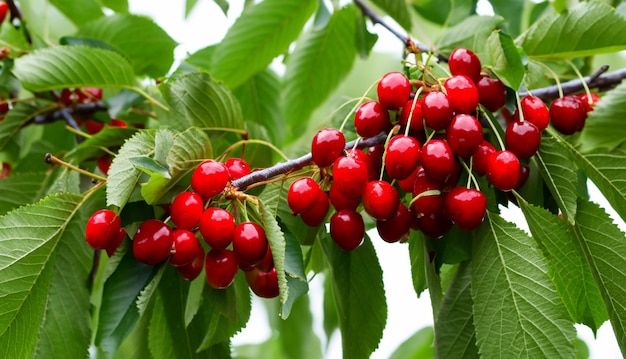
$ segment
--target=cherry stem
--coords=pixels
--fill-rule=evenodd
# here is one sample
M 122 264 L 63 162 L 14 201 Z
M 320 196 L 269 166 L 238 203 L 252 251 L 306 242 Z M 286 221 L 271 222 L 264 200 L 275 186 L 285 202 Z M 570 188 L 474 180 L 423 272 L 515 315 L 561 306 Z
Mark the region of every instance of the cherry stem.
M 373 82 L 358 100 L 347 115 L 345 117 L 339 129 L 340 133 L 342 131 L 347 122 L 353 114 L 363 102 L 367 97 L 367 95 L 373 88 L 375 86 L 378 84 L 378 81 Z
M 90 177 L 99 181 L 106 181 L 106 178 L 100 176 L 88 171 L 82 169 L 76 166 L 62 160 L 58 158 L 50 153 L 45 154 L 45 161 L 48 163 L 54 163 L 66 167 L 79 173 Z
M 281 156 L 283 159 L 288 160 L 289 158 L 279 149 L 274 145 L 268 142 L 263 140 L 249 139 L 244 139 L 246 140 L 241 140 L 229 146 L 218 158 L 223 158 L 229 153 L 236 148 L 240 146 L 244 146 L 247 144 L 258 144 L 263 145 L 271 149 Z
M 568 63 L 576 74 L 578 78 L 583 86 L 585 91 L 585 93 L 587 96 L 587 100 L 588 104 L 592 104 L 591 94 L 588 86 L 579 70 L 570 60 L 565 61 Z
M 405 135 L 408 136 L 410 131 L 410 127 L 414 110 L 417 102 L 418 102 L 418 98 L 421 93 L 423 89 L 423 87 L 419 87 L 415 94 L 411 105 L 411 109 L 408 117 L 405 131 Z
M 524 116 L 523 111 L 521 105 L 521 99 L 518 92 L 515 92 L 516 106 L 517 106 L 519 119 L 522 123 L 524 120 Z
M 563 90 L 558 76 L 547 64 L 538 61 L 534 63 L 538 64 L 548 71 L 551 75 L 555 81 L 558 92 L 559 97 L 563 97 Z M 517 93 L 515 94 L 519 97 Z M 582 76 L 579 77 L 582 79 Z
M 395 125 L 389 133 L 387 134 L 386 139 L 384 145 L 384 149 L 381 168 L 379 180 L 382 180 L 384 175 L 385 164 L 386 160 L 387 150 L 386 150 L 391 139 L 391 138 L 397 134 L 400 128 L 400 126 L 399 125 Z
M 467 166 L 467 164 L 461 159 L 459 159 L 459 161 L 464 168 L 468 174 L 468 180 L 466 186 L 468 188 L 470 188 L 471 183 L 473 182 L 476 189 L 480 190 L 478 183 L 472 172 L 471 168 Z M 470 160 L 470 166 L 472 162 L 472 161 L 471 157 Z
M 590 88 L 597 88 L 601 91 L 605 91 L 613 87 L 622 82 L 622 80 L 626 78 L 626 68 L 623 68 L 614 72 L 606 73 L 609 67 L 607 65 L 603 66 L 592 75 L 578 79 L 574 79 L 561 84 L 561 88 L 564 94 L 570 94 L 578 92 L 584 89 L 583 81 Z M 555 85 L 542 88 L 531 91 L 533 95 L 540 98 L 545 102 L 552 100 L 559 97 L 559 87 Z M 522 97 L 529 95 L 528 91 L 524 92 L 518 94 Z
M 484 109 L 482 105 L 480 105 L 480 110 L 485 116 L 499 144 L 501 150 L 505 150 L 505 146 L 503 141 L 495 125 L 495 121 L 496 121 L 491 112 L 488 111 Z

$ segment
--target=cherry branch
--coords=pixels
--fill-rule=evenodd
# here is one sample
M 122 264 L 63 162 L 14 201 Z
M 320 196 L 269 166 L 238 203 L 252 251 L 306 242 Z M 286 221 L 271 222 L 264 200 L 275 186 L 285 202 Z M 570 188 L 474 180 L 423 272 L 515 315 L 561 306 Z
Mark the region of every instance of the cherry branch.
M 43 114 L 34 117 L 32 121 L 35 123 L 40 124 L 53 122 L 59 120 L 64 120 L 71 126 L 75 128 L 76 123 L 69 120 L 69 118 L 74 119 L 75 117 L 82 118 L 86 118 L 90 117 L 95 113 L 108 111 L 108 108 L 105 104 L 97 102 L 99 103 L 93 103 L 77 104 L 76 106 L 69 108 L 62 108 Z

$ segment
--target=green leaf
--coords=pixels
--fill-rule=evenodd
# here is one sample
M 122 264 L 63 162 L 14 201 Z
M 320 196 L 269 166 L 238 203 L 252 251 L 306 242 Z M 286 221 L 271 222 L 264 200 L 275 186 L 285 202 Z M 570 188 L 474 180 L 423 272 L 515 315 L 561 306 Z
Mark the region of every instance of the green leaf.
M 285 237 L 276 219 L 275 214 L 270 207 L 266 205 L 259 198 L 259 209 L 262 221 L 271 250 L 278 278 L 279 292 L 280 301 L 283 305 L 286 303 L 289 296 L 289 288 L 287 284 L 286 267 L 286 242 Z M 289 313 L 283 313 L 284 317 L 288 317 Z
M 164 82 L 159 89 L 171 110 L 171 114 L 179 123 L 173 123 L 174 127 L 182 131 L 191 126 L 210 128 L 244 129 L 242 110 L 237 100 L 228 88 L 222 83 L 214 81 L 207 73 L 192 73 L 173 80 Z
M 59 46 L 41 49 L 15 60 L 14 73 L 24 87 L 30 91 L 39 92 L 63 88 L 74 87 L 131 87 L 135 85 L 134 71 L 126 59 L 115 52 L 96 48 Z
M 441 25 L 455 25 L 474 13 L 475 1 L 471 0 L 412 0 L 413 8 L 425 19 Z
M 267 0 L 246 8 L 242 14 L 229 29 L 224 38 L 217 46 L 212 61 L 213 76 L 224 81 L 233 89 L 244 82 L 252 76 L 268 66 L 275 57 L 287 51 L 289 44 L 297 38 L 303 27 L 315 10 L 317 5 L 317 0 Z
M 128 0 L 99 0 L 104 6 L 118 13 L 128 13 Z
M 210 45 L 195 52 L 185 59 L 184 62 L 203 70 L 211 73 L 211 60 L 215 50 L 216 45 Z
M 560 299 L 547 274 L 547 269 L 531 239 L 513 224 L 506 221 L 497 215 L 489 212 L 485 221 L 480 227 L 473 240 L 472 276 L 471 287 L 477 347 L 483 356 L 514 357 L 575 357 L 573 342 L 575 336 L 575 330 Z
M 0 181 L 0 193 L 3 194 L 0 200 L 0 215 L 3 215 L 19 206 L 32 203 L 41 198 L 50 183 L 47 181 L 48 177 L 47 173 L 41 172 L 28 172 L 24 173 L 13 173 Z
M 320 30 L 314 30 L 299 41 L 293 53 L 287 59 L 283 90 L 285 107 L 284 111 L 293 133 L 301 133 L 313 111 L 330 96 L 339 83 L 347 76 L 351 69 L 357 54 L 355 45 L 358 8 L 350 5 L 334 13 L 324 28 Z
M 370 239 L 366 238 L 362 245 L 353 251 L 348 252 L 341 249 L 333 242 L 327 237 L 323 243 L 325 251 L 330 263 L 334 297 L 337 308 L 342 336 L 343 359 L 366 358 L 376 349 L 381 338 L 387 319 L 387 307 L 382 279 L 382 270 Z
M 85 37 L 103 41 L 113 46 L 123 53 L 130 63 L 137 74 L 145 74 L 154 78 L 162 76 L 168 72 L 174 61 L 174 49 L 178 44 L 150 18 L 141 16 L 126 14 L 115 14 L 91 22 L 81 27 L 75 35 L 81 37 Z M 129 34 L 142 34 L 139 36 L 129 36 Z
M 7 144 L 16 136 L 25 125 L 39 114 L 46 111 L 39 106 L 23 102 L 20 102 L 6 114 L 4 120 L 0 121 L 0 150 L 4 149 Z
M 74 147 L 67 155 L 67 157 L 76 161 L 81 162 L 88 159 L 93 159 L 103 154 L 103 148 L 115 148 L 120 146 L 130 137 L 137 132 L 137 128 L 129 128 L 111 127 L 105 126 L 101 131 Z
M 589 113 L 585 126 L 579 138 L 580 149 L 584 152 L 602 147 L 611 148 L 617 147 L 626 140 L 626 129 L 624 128 L 622 120 L 626 114 L 626 83 L 621 83 L 606 93 L 596 105 L 593 111 Z
M 529 57 L 547 59 L 560 59 L 574 57 L 581 57 L 618 51 L 626 48 L 626 40 L 623 35 L 626 31 L 626 18 L 616 13 L 610 5 L 597 1 L 591 1 L 581 3 L 564 12 L 547 16 L 533 24 L 517 41 Z
M 281 318 L 284 320 L 278 320 L 275 326 L 278 330 L 278 336 L 283 358 L 308 358 L 310 359 L 323 358 L 321 342 L 314 332 L 313 316 L 311 312 L 311 307 L 309 298 L 305 296 L 294 304 L 293 313 L 289 318 Z M 276 317 L 274 312 L 270 311 L 269 315 L 272 315 Z M 278 357 L 279 354 L 271 357 Z
M 435 329 L 437 333 L 437 337 L 435 341 L 435 349 L 439 358 L 457 357 L 461 358 L 479 358 L 475 334 L 473 310 L 472 311 L 473 302 L 471 292 L 471 265 L 469 261 L 461 263 L 443 298 L 435 325 Z
M 427 288 L 425 266 L 427 260 L 429 260 L 425 245 L 425 238 L 421 231 L 411 231 L 408 243 L 409 243 L 409 254 L 410 258 L 413 287 L 418 297 L 420 296 L 423 291 Z
M 129 200 L 143 173 L 132 164 L 131 158 L 150 155 L 154 151 L 155 145 L 155 131 L 150 130 L 148 131 L 139 131 L 129 139 L 125 143 L 120 149 L 117 155 L 114 159 L 109 170 L 106 190 L 107 196 L 107 206 L 116 206 L 122 208 Z
M 361 13 L 357 15 L 356 32 L 356 45 L 359 57 L 362 59 L 367 59 L 371 52 L 378 39 L 378 35 L 370 32 L 367 27 L 366 16 Z
M 566 219 L 571 221 L 575 218 L 577 198 L 578 175 L 576 169 L 572 164 L 573 159 L 567 149 L 560 145 L 554 137 L 544 132 L 541 139 L 541 145 L 539 150 L 534 157 L 541 174 L 547 186 Z
M 432 327 L 423 327 L 398 346 L 389 358 L 392 359 L 423 359 L 434 358 L 433 342 L 434 340 L 434 332 Z
M 140 156 L 138 157 L 133 157 L 129 158 L 130 163 L 137 169 L 143 172 L 148 174 L 153 177 L 156 177 L 162 179 L 168 180 L 172 177 L 169 176 L 168 169 L 158 162 L 152 158 L 147 156 Z
M 213 0 L 214 3 L 220 7 L 220 8 L 226 17 L 228 15 L 229 5 L 228 0 Z
M 412 27 L 411 18 L 408 9 L 406 1 L 388 0 L 372 0 L 372 2 L 382 9 L 401 26 L 406 30 L 410 31 Z
M 497 16 L 469 16 L 463 21 L 447 30 L 436 43 L 439 49 L 447 54 L 451 53 L 455 48 L 464 47 L 469 49 L 476 53 L 481 62 L 489 62 L 490 57 L 487 45 L 487 40 L 495 28 L 505 20 L 501 17 Z
M 100 6 L 96 0 L 49 0 L 52 5 L 54 6 L 72 21 L 75 25 L 79 26 L 90 21 L 97 19 L 104 16 L 104 14 Z
M 578 243 L 573 230 L 564 220 L 542 208 L 531 205 L 521 199 L 519 202 L 532 234 L 548 264 L 548 272 L 568 311 L 572 320 L 577 323 L 583 323 L 596 332 L 603 322 L 609 318 L 602 301 L 602 297 L 593 277 L 590 267 L 583 255 L 583 251 Z
M 198 0 L 186 0 L 185 3 L 185 19 L 187 19 L 189 15 L 197 4 Z
M 626 355 L 626 308 L 623 304 L 626 300 L 626 288 L 623 284 L 626 280 L 626 239 L 624 233 L 620 231 L 603 209 L 596 204 L 580 199 L 578 203 L 578 210 L 575 229 L 578 242 L 591 269 L 602 295 L 622 355 Z
M 24 32 L 17 29 L 8 21 L 4 21 L 0 28 L 0 45 L 3 46 L 8 47 L 12 54 L 21 54 L 29 49 L 29 45 L 26 39 Z
M 50 293 L 59 242 L 66 237 L 66 231 L 84 200 L 80 195 L 66 193 L 61 195 L 50 196 L 33 205 L 25 206 L 0 217 L 0 279 L 0 298 L 2 298 L 3 308 L 0 312 L 0 357 L 7 358 L 29 357 L 35 347 L 43 320 Z
M 522 21 L 525 4 L 525 0 L 490 0 L 489 2 L 493 8 L 494 12 L 498 15 L 502 16 L 507 22 L 507 33 L 514 37 L 520 34 L 522 26 Z
M 307 278 L 305 274 L 302 251 L 300 244 L 297 239 L 292 233 L 285 229 L 284 233 L 285 241 L 285 253 L 284 266 L 287 277 L 288 295 L 285 303 L 282 305 L 280 314 L 282 319 L 287 319 L 290 315 L 292 308 L 298 299 L 302 297 L 307 293 L 309 288 Z
M 525 73 L 525 69 L 518 50 L 510 36 L 500 31 L 494 31 L 489 37 L 487 41 L 490 61 L 485 65 L 491 65 L 491 68 L 500 80 L 508 87 L 517 90 L 520 86 Z

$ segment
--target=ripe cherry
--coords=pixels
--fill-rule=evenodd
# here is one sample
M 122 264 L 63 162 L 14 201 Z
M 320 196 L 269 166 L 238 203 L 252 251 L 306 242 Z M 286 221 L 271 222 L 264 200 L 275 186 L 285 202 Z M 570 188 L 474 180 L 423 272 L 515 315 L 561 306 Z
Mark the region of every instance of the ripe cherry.
M 79 103 L 95 103 L 102 100 L 102 96 L 103 92 L 101 88 L 86 87 L 84 88 L 78 88 L 74 90 L 76 98 Z
M 196 256 L 200 245 L 198 239 L 194 233 L 185 229 L 177 229 L 172 232 L 173 242 L 173 247 L 174 251 L 170 257 L 169 263 L 175 266 L 181 266 L 190 263 Z
M 250 165 L 244 160 L 240 158 L 228 158 L 224 164 L 228 171 L 231 180 L 238 179 L 251 173 Z
M 398 192 L 389 182 L 382 180 L 378 180 L 368 182 L 362 198 L 364 210 L 376 220 L 386 220 L 392 217 L 396 213 L 400 200 Z
M 245 272 L 246 280 L 253 293 L 262 298 L 276 298 L 279 294 L 279 288 L 276 267 L 267 272 L 262 271 L 256 268 L 255 268 L 250 271 Z
M 263 259 L 253 267 L 256 268 L 263 272 L 267 272 L 271 271 L 274 266 L 274 262 L 272 252 L 270 247 L 268 246 L 266 253 Z
M 453 152 L 457 155 L 463 158 L 468 158 L 476 151 L 483 140 L 483 129 L 481 124 L 474 116 L 466 114 L 460 114 L 455 116 L 454 116 L 447 128 L 446 135 L 446 140 Z
M 568 135 L 581 131 L 584 127 L 586 121 L 587 115 L 586 107 L 578 97 L 571 95 L 566 95 L 553 101 L 550 107 L 549 113 L 552 126 L 561 133 Z
M 113 256 L 117 249 L 121 244 L 126 237 L 126 231 L 124 228 L 120 228 L 120 229 L 116 237 L 106 245 L 104 249 L 109 257 Z
M 329 198 L 331 203 L 333 207 L 336 211 L 340 211 L 345 209 L 356 210 L 360 202 L 360 197 L 349 197 L 344 195 L 336 186 L 332 186 L 329 192 Z
M 471 231 L 480 225 L 486 212 L 486 196 L 481 191 L 464 187 L 455 187 L 446 195 L 446 209 L 449 216 L 453 223 L 457 225 L 461 229 L 465 231 Z
M 444 208 L 445 200 L 445 195 L 441 192 L 442 188 L 442 185 L 440 181 L 435 180 L 428 175 L 426 173 L 422 166 L 419 166 L 417 172 L 414 184 L 412 205 L 417 214 L 433 213 L 441 210 Z
M 486 75 L 481 75 L 480 80 L 476 84 L 479 95 L 479 101 L 488 111 L 494 112 L 500 109 L 506 104 L 507 96 L 506 86 L 498 79 L 492 78 Z
M 87 222 L 85 233 L 87 242 L 93 249 L 105 249 L 109 243 L 113 242 L 116 240 L 121 227 L 121 221 L 119 216 L 113 211 L 106 209 L 95 211 Z
M 497 188 L 503 191 L 508 191 L 514 188 L 519 180 L 520 172 L 520 162 L 516 155 L 507 150 L 500 150 L 491 155 L 488 160 L 486 173 L 489 181 Z
M 430 128 L 434 130 L 444 130 L 452 119 L 453 111 L 448 96 L 442 92 L 437 91 L 428 93 L 424 96 L 422 106 L 422 114 L 425 124 Z
M 372 168 L 376 174 L 372 178 L 370 175 L 370 179 L 378 178 L 382 167 L 384 151 L 385 149 L 384 144 L 378 144 L 368 148 L 368 155 L 372 164 Z
M 541 140 L 541 134 L 537 127 L 528 121 L 516 121 L 509 124 L 506 129 L 505 136 L 505 140 L 506 148 L 513 153 L 519 158 L 526 159 L 531 157 L 536 153 L 540 146 Z
M 456 113 L 464 113 L 469 114 L 475 112 L 479 101 L 479 95 L 478 90 L 470 78 L 464 75 L 457 75 L 449 78 L 444 82 L 444 84 L 451 107 Z
M 301 213 L 301 218 L 304 223 L 312 227 L 316 227 L 320 225 L 325 219 L 329 209 L 330 205 L 328 196 L 325 192 L 320 190 L 318 193 L 318 197 L 314 205 L 310 208 L 306 210 Z
M 489 142 L 484 139 L 473 155 L 472 162 L 474 171 L 478 176 L 482 176 L 486 173 L 488 160 L 491 154 L 495 153 L 496 151 L 495 147 Z
M 223 209 L 214 207 L 210 207 L 203 212 L 200 221 L 200 232 L 205 242 L 213 248 L 219 248 L 224 249 L 231 244 L 235 227 L 234 218 L 231 213 Z
M 367 165 L 362 161 L 357 158 L 349 156 L 340 156 L 335 162 L 333 166 L 333 187 L 342 192 L 344 196 L 352 198 L 359 198 L 362 194 L 368 181 L 369 176 L 368 175 Z
M 406 104 L 406 102 L 409 98 L 411 90 L 411 86 L 407 77 L 403 74 L 399 72 L 389 72 L 382 77 L 377 86 L 377 93 L 380 104 L 385 108 L 389 110 L 394 110 L 398 109 Z
M 357 110 L 355 114 L 354 123 L 357 134 L 363 138 L 367 138 L 375 136 L 382 132 L 387 130 L 390 126 L 389 113 L 381 104 L 375 101 L 369 101 L 362 104 Z
M 448 61 L 449 68 L 452 75 L 464 75 L 471 79 L 475 84 L 479 81 L 481 69 L 481 62 L 474 52 L 465 48 L 455 48 L 450 55 Z
M 520 176 L 516 185 L 514 189 L 519 189 L 524 186 L 528 179 L 530 174 L 530 168 L 528 165 L 522 164 L 520 166 Z
M 191 281 L 198 277 L 205 265 L 205 255 L 204 250 L 200 245 L 193 260 L 189 263 L 185 265 L 177 267 L 176 268 L 180 276 L 187 281 Z
M 191 186 L 194 190 L 196 192 L 206 199 L 212 198 L 224 190 L 229 180 L 229 175 L 228 170 L 224 164 L 211 160 L 206 160 L 199 165 L 198 165 L 192 174 L 191 181 Z
M 420 217 L 419 217 L 418 221 L 420 230 L 426 235 L 431 238 L 436 239 L 443 237 L 450 229 L 452 226 L 452 222 L 449 217 L 445 210 L 435 212 L 427 213 Z
M 326 128 L 317 132 L 312 141 L 311 148 L 311 154 L 316 165 L 321 168 L 330 166 L 343 153 L 345 145 L 345 138 L 342 132 L 333 128 Z
M 525 121 L 529 121 L 537 127 L 540 132 L 544 130 L 548 125 L 550 121 L 550 114 L 544 102 L 539 98 L 535 96 L 527 96 L 521 99 L 521 107 L 523 116 Z
M 330 222 L 330 234 L 332 239 L 338 246 L 344 250 L 349 251 L 353 250 L 360 246 L 364 239 L 365 231 L 365 227 L 363 219 L 360 213 L 350 210 L 342 210 L 332 215 Z
M 287 199 L 288 204 L 291 209 L 293 214 L 299 214 L 313 207 L 318 198 L 319 192 L 322 192 L 318 183 L 309 177 L 304 177 L 293 182 L 288 190 Z
M 8 163 L 9 162 L 3 161 L 1 166 L 0 173 L 0 179 L 3 179 L 9 176 L 12 170 L 12 168 L 10 164 Z
M 253 222 L 243 222 L 236 226 L 233 233 L 233 250 L 237 257 L 239 264 L 246 266 L 248 265 L 253 266 L 262 260 L 266 253 L 268 247 L 268 243 L 264 229 L 259 225 Z
M 379 177 L 379 171 L 373 166 L 371 157 L 366 153 L 363 150 L 351 148 L 346 150 L 346 156 L 353 157 L 361 161 L 366 165 L 368 173 L 368 179 L 373 179 Z
M 415 168 L 415 169 L 407 178 L 400 180 L 397 181 L 398 186 L 405 192 L 409 193 L 413 193 L 414 183 L 416 179 L 417 173 L 421 166 L 419 166 Z
M 203 201 L 200 195 L 194 192 L 185 191 L 178 194 L 171 203 L 170 210 L 170 214 L 172 221 L 177 228 L 190 230 L 198 224 L 203 212 Z
M 151 265 L 157 264 L 168 258 L 172 249 L 173 241 L 172 230 L 167 224 L 155 219 L 150 219 L 143 222 L 139 227 L 133 239 L 133 254 L 138 261 Z
M 407 178 L 414 171 L 418 164 L 420 157 L 420 144 L 416 139 L 410 136 L 402 135 L 396 135 L 389 141 L 384 159 L 386 171 L 390 178 L 399 180 Z
M 592 111 L 595 107 L 596 104 L 600 99 L 599 95 L 595 93 L 590 93 L 589 97 L 585 92 L 584 94 L 577 95 L 580 100 L 585 106 L 586 112 L 588 113 Z
M 377 220 L 376 224 L 377 230 L 383 240 L 390 243 L 397 242 L 408 235 L 410 228 L 410 222 L 411 220 L 409 211 L 404 204 L 400 203 L 394 215 L 390 218 L 384 221 Z
M 455 162 L 454 153 L 446 141 L 437 139 L 432 139 L 427 141 L 422 148 L 421 158 L 421 165 L 429 176 L 439 181 L 444 181 L 453 173 L 455 166 Z
M 402 127 L 406 127 L 408 123 L 410 117 L 410 122 L 409 126 L 411 130 L 415 133 L 420 133 L 424 131 L 424 123 L 423 119 L 422 110 L 423 99 L 414 99 L 408 101 L 403 107 L 398 122 Z
M 205 271 L 208 285 L 216 289 L 222 289 L 228 287 L 233 282 L 238 270 L 238 264 L 236 255 L 233 251 L 226 249 L 221 249 L 213 248 L 206 254 L 205 263 Z
M 4 21 L 9 10 L 8 4 L 4 2 L 0 2 L 0 23 L 4 22 Z
M 104 128 L 105 124 L 101 122 L 96 121 L 92 119 L 89 119 L 85 121 L 85 126 L 87 133 L 91 134 L 95 134 L 99 132 Z
M 112 163 L 112 159 L 110 155 L 107 153 L 103 153 L 97 160 L 97 165 L 101 172 L 107 175 L 109 170 Z

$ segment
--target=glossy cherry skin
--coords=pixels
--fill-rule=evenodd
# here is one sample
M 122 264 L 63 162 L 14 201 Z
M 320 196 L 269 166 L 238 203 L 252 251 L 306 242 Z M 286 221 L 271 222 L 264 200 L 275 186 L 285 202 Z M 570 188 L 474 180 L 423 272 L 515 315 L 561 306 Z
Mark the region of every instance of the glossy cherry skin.
M 549 112 L 552 126 L 558 131 L 565 135 L 569 135 L 581 131 L 584 127 L 586 121 L 587 115 L 586 107 L 578 97 L 571 95 L 567 95 L 554 100 L 550 106 Z
M 288 204 L 293 214 L 299 214 L 313 207 L 318 198 L 318 195 L 321 190 L 319 184 L 309 177 L 304 177 L 293 182 L 288 190 L 287 199 Z
M 537 127 L 528 121 L 515 121 L 508 125 L 505 132 L 505 142 L 507 150 L 513 152 L 518 158 L 527 159 L 531 157 L 536 153 L 540 146 L 541 140 L 541 134 Z
M 491 155 L 488 160 L 486 174 L 489 181 L 497 188 L 503 191 L 508 191 L 514 188 L 519 180 L 520 172 L 520 162 L 516 155 L 507 150 L 500 150 Z
M 449 78 L 443 83 L 447 91 L 447 95 L 452 109 L 457 113 L 461 113 L 470 114 L 475 112 L 479 102 L 479 95 L 478 90 L 470 78 L 464 75 L 457 75 Z
M 237 225 L 234 230 L 233 237 L 233 250 L 237 256 L 238 262 L 242 265 L 255 265 L 263 259 L 266 253 L 268 247 L 268 243 L 264 229 L 256 223 L 252 222 L 244 222 Z
M 447 127 L 453 116 L 453 110 L 447 95 L 442 92 L 431 92 L 424 95 L 422 106 L 422 114 L 425 124 L 430 128 L 434 130 L 443 130 Z
M 110 257 L 114 255 L 117 249 L 125 239 L 127 234 L 125 229 L 124 228 L 120 228 L 120 229 L 114 240 L 111 241 L 107 244 L 105 248 L 104 248 L 108 256 Z
M 475 84 L 479 81 L 481 69 L 481 62 L 474 52 L 465 48 L 455 48 L 450 55 L 448 61 L 450 71 L 453 76 L 460 75 L 464 75 L 471 79 Z
M 335 187 L 342 192 L 344 196 L 352 198 L 359 198 L 362 194 L 369 179 L 367 166 L 364 162 L 354 157 L 348 156 L 340 156 L 335 162 L 333 166 L 333 182 L 332 186 Z
M 331 218 L 330 223 L 330 234 L 332 239 L 338 246 L 344 250 L 349 251 L 356 249 L 361 245 L 364 239 L 365 231 L 365 227 L 363 219 L 360 213 L 350 210 L 337 211 Z
M 466 114 L 460 114 L 455 116 L 454 116 L 447 128 L 446 135 L 446 140 L 453 152 L 457 155 L 463 158 L 468 158 L 476 151 L 483 140 L 483 128 L 479 121 L 473 116 Z
M 384 144 L 377 144 L 379 145 L 372 146 L 368 148 L 368 155 L 371 161 L 372 167 L 376 174 L 373 178 L 370 179 L 378 178 L 382 167 L 384 151 L 385 149 Z
M 410 96 L 411 88 L 410 82 L 406 76 L 399 72 L 389 72 L 382 77 L 377 86 L 377 93 L 380 104 L 385 108 L 389 110 L 396 110 L 405 105 Z
M 191 186 L 194 190 L 196 192 L 206 199 L 212 198 L 224 190 L 230 178 L 228 170 L 224 164 L 211 160 L 206 160 L 199 165 L 198 165 L 192 174 L 191 181 Z
M 112 159 L 110 155 L 107 153 L 103 153 L 97 160 L 97 165 L 101 172 L 105 174 L 106 176 L 108 173 L 108 171 L 112 163 Z
M 595 107 L 596 104 L 600 99 L 599 95 L 595 93 L 590 93 L 590 97 L 585 93 L 586 94 L 582 94 L 578 95 L 579 100 L 585 105 L 586 112 L 588 113 L 592 111 Z
M 523 116 L 525 121 L 529 121 L 537 127 L 539 131 L 543 131 L 548 125 L 550 121 L 550 114 L 548 109 L 544 102 L 539 98 L 535 96 L 527 96 L 522 98 L 520 102 Z
M 480 80 L 476 84 L 479 95 L 479 103 L 483 105 L 488 111 L 494 112 L 500 109 L 506 104 L 507 96 L 506 86 L 498 79 L 492 78 L 486 75 L 481 75 Z
M 439 211 L 443 209 L 445 204 L 445 196 L 442 192 L 442 182 L 435 180 L 426 174 L 425 170 L 420 166 L 417 172 L 412 193 L 413 195 L 412 205 L 418 215 L 419 214 L 431 213 Z
M 316 165 L 321 168 L 330 166 L 343 153 L 345 145 L 345 138 L 342 132 L 333 128 L 326 128 L 317 132 L 312 141 L 311 148 L 311 154 Z
M 479 176 L 483 176 L 486 172 L 487 168 L 488 159 L 492 154 L 496 152 L 495 147 L 489 142 L 484 139 L 473 155 L 472 161 L 473 167 L 474 172 Z
M 213 248 L 206 254 L 205 263 L 205 271 L 208 285 L 216 289 L 220 289 L 227 288 L 233 282 L 239 268 L 236 255 L 233 251 L 226 249 L 221 249 Z
M 279 288 L 276 267 L 267 272 L 263 272 L 256 268 L 255 268 L 250 271 L 246 271 L 245 274 L 246 280 L 253 293 L 262 298 L 276 298 L 279 294 Z
M 253 267 L 263 272 L 267 272 L 271 271 L 274 267 L 274 262 L 272 252 L 270 247 L 268 246 L 266 253 L 263 259 Z
M 188 264 L 196 257 L 200 244 L 195 234 L 189 230 L 183 229 L 177 229 L 172 232 L 173 242 L 173 253 L 171 254 L 169 263 L 175 266 L 180 266 Z
M 224 164 L 228 170 L 229 176 L 231 180 L 238 179 L 242 177 L 251 173 L 251 169 L 248 163 L 244 160 L 240 158 L 228 158 Z
M 423 99 L 414 99 L 409 101 L 403 106 L 398 122 L 404 129 L 408 124 L 411 131 L 416 133 L 420 133 L 424 131 L 424 123 L 423 119 L 422 110 Z M 410 125 L 409 122 L 409 117 L 410 119 Z
M 4 21 L 9 10 L 9 9 L 8 5 L 4 2 L 1 2 L 0 5 L 0 23 L 4 22 Z
M 416 179 L 417 173 L 421 166 L 419 166 L 415 168 L 415 169 L 407 178 L 400 180 L 397 181 L 398 186 L 405 192 L 410 193 L 412 193 L 414 187 L 414 183 Z
M 356 210 L 360 202 L 360 197 L 349 197 L 344 195 L 336 186 L 332 186 L 329 192 L 329 198 L 331 203 L 333 207 L 336 211 L 340 211 L 345 209 Z
M 445 210 L 437 211 L 438 212 L 427 213 L 420 217 L 419 217 L 418 221 L 420 230 L 427 236 L 431 238 L 436 239 L 443 237 L 452 227 L 452 222 L 449 217 Z
M 350 148 L 345 151 L 347 156 L 356 158 L 358 160 L 362 161 L 366 165 L 368 173 L 368 179 L 372 180 L 379 177 L 379 169 L 374 168 L 371 157 L 366 153 L 359 149 Z
M 377 230 L 382 239 L 387 242 L 391 243 L 399 241 L 408 235 L 410 228 L 410 222 L 411 220 L 409 211 L 404 204 L 400 203 L 394 215 L 389 219 L 382 221 L 378 220 L 376 223 Z
M 517 183 L 514 189 L 519 189 L 523 187 L 527 181 L 529 177 L 530 173 L 530 168 L 528 165 L 522 164 L 520 166 L 520 175 Z
M 187 281 L 191 281 L 198 277 L 205 265 L 205 255 L 204 250 L 200 245 L 193 260 L 189 263 L 185 265 L 177 267 L 176 268 L 180 276 Z
M 133 241 L 133 254 L 138 261 L 151 265 L 155 265 L 167 259 L 172 249 L 173 243 L 173 230 L 167 224 L 155 219 L 149 219 L 142 223 L 135 234 Z
M 390 178 L 399 180 L 407 178 L 414 171 L 418 164 L 420 157 L 420 144 L 415 138 L 404 135 L 396 135 L 389 141 L 384 159 L 386 171 Z
M 388 112 L 379 102 L 373 101 L 369 101 L 362 104 L 357 110 L 355 114 L 354 123 L 357 134 L 363 138 L 367 138 L 375 136 L 382 132 L 387 130 L 391 126 Z
M 316 227 L 320 225 L 325 219 L 327 214 L 330 207 L 330 204 L 328 196 L 325 192 L 320 190 L 318 193 L 318 197 L 314 205 L 310 208 L 301 213 L 301 218 L 304 223 L 311 227 Z
M 432 139 L 427 141 L 422 148 L 421 158 L 421 165 L 429 176 L 438 181 L 444 181 L 453 173 L 455 166 L 455 162 L 454 153 L 446 141 L 436 139 Z
M 391 218 L 396 213 L 400 200 L 398 192 L 389 182 L 382 180 L 378 180 L 368 182 L 362 198 L 364 209 L 370 216 L 377 220 L 385 220 Z
M 457 225 L 461 229 L 465 231 L 470 231 L 478 227 L 482 221 L 486 211 L 486 196 L 481 191 L 464 187 L 455 187 L 446 195 L 446 209 L 449 216 L 453 223 Z
M 185 191 L 177 195 L 172 202 L 170 209 L 170 214 L 172 221 L 176 226 L 177 228 L 190 230 L 196 226 L 199 222 L 203 212 L 203 199 L 198 193 Z
M 235 227 L 234 217 L 231 213 L 223 209 L 214 207 L 210 207 L 203 212 L 200 221 L 199 230 L 205 242 L 213 248 L 219 248 L 223 249 L 227 247 L 231 244 Z
M 95 211 L 86 223 L 85 237 L 88 244 L 95 249 L 105 249 L 109 243 L 115 241 L 121 228 L 121 221 L 119 216 L 113 211 L 106 209 Z

